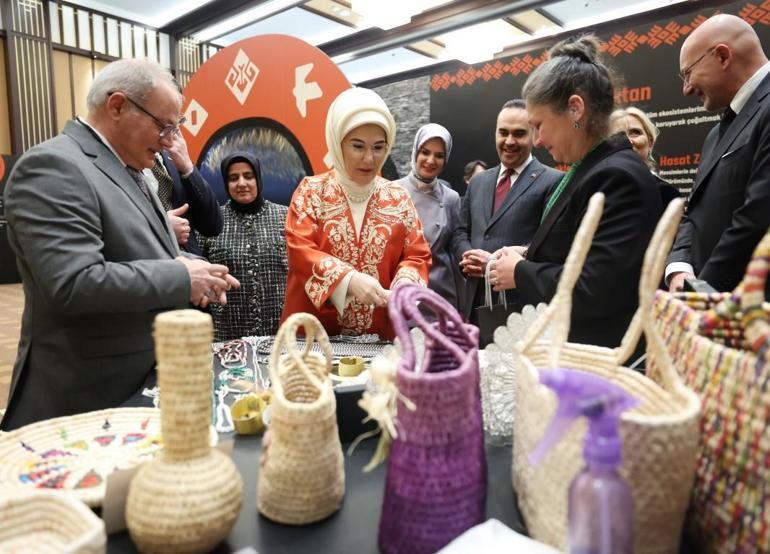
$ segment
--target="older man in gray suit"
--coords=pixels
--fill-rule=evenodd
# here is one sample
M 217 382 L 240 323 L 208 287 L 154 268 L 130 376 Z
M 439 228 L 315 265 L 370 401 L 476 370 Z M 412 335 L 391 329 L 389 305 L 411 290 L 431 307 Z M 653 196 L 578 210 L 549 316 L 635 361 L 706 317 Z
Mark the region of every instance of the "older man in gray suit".
M 1 426 L 6 430 L 47 418 L 118 406 L 134 396 L 154 373 L 152 323 L 156 313 L 193 304 L 204 307 L 211 301 L 226 302 L 225 291 L 239 285 L 226 268 L 191 256 L 181 256 L 168 220 L 156 196 L 148 188 L 141 175 L 142 169 L 153 165 L 156 156 L 179 130 L 182 98 L 168 70 L 145 60 L 121 60 L 108 65 L 95 79 L 87 96 L 88 116 L 67 123 L 62 134 L 29 150 L 15 166 L 5 193 L 9 240 L 16 254 L 24 288 L 25 304 L 17 359 L 13 372 L 9 405 Z
M 562 173 L 545 166 L 532 156 L 532 135 L 525 103 L 521 100 L 508 100 L 498 114 L 495 137 L 500 164 L 474 176 L 470 181 L 462 207 L 460 223 L 453 242 L 454 251 L 467 278 L 463 315 L 473 323 L 477 323 L 475 308 L 483 304 L 483 281 L 486 264 L 491 254 L 504 246 L 528 244 L 538 227 L 549 192 L 561 179 Z M 507 291 L 509 303 L 515 303 L 515 291 Z

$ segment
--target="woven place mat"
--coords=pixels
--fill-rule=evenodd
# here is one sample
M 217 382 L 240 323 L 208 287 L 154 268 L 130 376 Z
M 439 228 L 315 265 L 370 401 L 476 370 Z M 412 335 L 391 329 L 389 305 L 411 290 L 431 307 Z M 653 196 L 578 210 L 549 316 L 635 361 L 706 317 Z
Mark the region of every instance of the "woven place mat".
M 160 418 L 160 410 L 151 408 L 117 408 L 40 421 L 0 435 L 0 494 L 26 489 L 45 489 L 65 491 L 92 507 L 100 506 L 104 498 L 107 476 L 115 471 L 128 468 L 153 458 L 162 448 Z

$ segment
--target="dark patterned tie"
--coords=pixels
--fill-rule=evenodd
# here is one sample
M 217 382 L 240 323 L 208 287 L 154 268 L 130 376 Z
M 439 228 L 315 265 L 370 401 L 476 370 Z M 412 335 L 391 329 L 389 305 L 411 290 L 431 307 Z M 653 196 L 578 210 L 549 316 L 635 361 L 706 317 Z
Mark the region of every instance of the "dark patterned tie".
M 511 175 L 513 170 L 506 168 L 501 178 L 496 187 L 495 192 L 494 201 L 493 214 L 497 211 L 506 196 L 510 190 L 511 186 Z
M 737 114 L 728 106 L 722 114 L 721 119 L 718 130 L 718 138 L 721 139 L 727 129 L 735 118 Z
M 172 209 L 172 196 L 173 182 L 171 177 L 163 165 L 162 161 L 156 158 L 155 163 L 151 170 L 158 183 L 158 193 L 159 199 L 165 211 L 168 211 Z
M 141 191 L 148 200 L 152 206 L 153 204 L 148 186 L 142 173 L 132 168 L 127 166 L 126 168 L 129 174 L 136 183 Z

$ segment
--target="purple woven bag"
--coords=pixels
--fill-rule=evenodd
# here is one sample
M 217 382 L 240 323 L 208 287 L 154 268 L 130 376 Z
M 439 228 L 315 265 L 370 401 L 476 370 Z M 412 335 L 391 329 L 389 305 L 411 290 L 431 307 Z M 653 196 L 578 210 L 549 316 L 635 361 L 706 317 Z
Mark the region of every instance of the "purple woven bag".
M 397 336 L 403 347 L 403 356 L 398 363 L 396 381 L 400 393 L 416 405 L 416 411 L 408 410 L 400 400 L 397 407 L 398 436 L 392 443 L 388 459 L 385 489 L 379 532 L 379 547 L 383 553 L 432 554 L 469 528 L 484 521 L 486 497 L 486 464 L 483 440 L 483 427 L 479 387 L 478 350 L 479 328 L 464 324 L 455 309 L 434 291 L 414 285 L 403 285 L 395 289 L 389 300 L 389 313 Z M 416 357 L 407 322 L 413 321 L 425 334 L 425 351 L 422 373 L 415 372 Z M 429 324 L 417 306 L 417 301 L 435 313 L 437 321 Z

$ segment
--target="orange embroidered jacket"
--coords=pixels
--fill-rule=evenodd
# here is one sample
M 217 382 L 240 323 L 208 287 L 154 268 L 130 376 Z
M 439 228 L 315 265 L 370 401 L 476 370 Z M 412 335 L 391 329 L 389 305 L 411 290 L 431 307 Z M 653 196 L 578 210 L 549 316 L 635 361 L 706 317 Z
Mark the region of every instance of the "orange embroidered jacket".
M 348 201 L 333 169 L 323 174 L 305 178 L 294 191 L 285 226 L 288 263 L 286 298 L 281 320 L 296 312 L 307 312 L 317 316 L 330 335 L 375 333 L 384 339 L 393 339 L 393 332 L 386 308 L 374 308 L 351 299 L 340 316 L 330 300 L 332 294 L 345 275 L 354 270 L 375 277 L 385 289 L 398 279 L 406 278 L 423 285 L 427 283 L 432 254 L 408 191 L 378 176 L 366 209 L 359 238 L 356 237 L 354 223 Z

